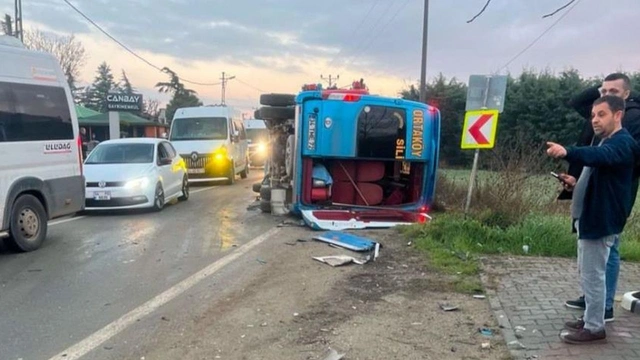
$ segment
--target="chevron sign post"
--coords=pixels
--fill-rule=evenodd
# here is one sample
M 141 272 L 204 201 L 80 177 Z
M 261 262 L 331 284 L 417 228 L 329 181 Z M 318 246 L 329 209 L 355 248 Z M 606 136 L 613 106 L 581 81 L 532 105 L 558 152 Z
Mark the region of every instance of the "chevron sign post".
M 469 210 L 474 184 L 477 173 L 480 149 L 490 149 L 494 147 L 498 120 L 498 114 L 503 111 L 506 96 L 507 76 L 501 75 L 471 75 L 469 79 L 469 83 L 467 94 L 466 111 L 461 142 L 461 149 L 475 149 L 473 164 L 470 179 L 465 209 L 465 215 Z
M 498 110 L 478 110 L 476 111 L 470 111 L 466 112 L 461 141 L 461 149 L 490 149 L 494 147 L 495 142 L 495 138 L 498 120 Z

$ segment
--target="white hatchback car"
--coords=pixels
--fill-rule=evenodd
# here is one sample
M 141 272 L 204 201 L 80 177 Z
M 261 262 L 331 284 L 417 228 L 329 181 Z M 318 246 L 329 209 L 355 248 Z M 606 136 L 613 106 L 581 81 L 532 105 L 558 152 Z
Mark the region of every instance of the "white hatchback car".
M 85 210 L 106 210 L 148 208 L 160 211 L 167 202 L 177 199 L 184 201 L 189 198 L 189 182 L 185 163 L 168 141 L 164 139 L 148 138 L 127 138 L 105 141 L 96 146 L 85 161 L 86 195 Z

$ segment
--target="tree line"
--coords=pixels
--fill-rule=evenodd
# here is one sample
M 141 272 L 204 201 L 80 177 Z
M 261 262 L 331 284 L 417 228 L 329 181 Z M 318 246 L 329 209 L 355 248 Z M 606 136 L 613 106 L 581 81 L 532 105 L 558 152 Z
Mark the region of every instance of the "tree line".
M 529 69 L 516 76 L 508 76 L 504 113 L 500 113 L 496 137 L 496 148 L 513 146 L 514 141 L 522 140 L 530 144 L 543 145 L 545 141 L 551 140 L 563 144 L 573 144 L 577 139 L 584 119 L 568 105 L 571 98 L 586 88 L 602 83 L 602 78 L 583 78 L 575 68 L 556 73 L 547 70 L 539 72 Z M 469 166 L 473 156 L 473 150 L 461 150 L 460 145 L 464 120 L 467 89 L 467 85 L 455 78 L 448 78 L 442 73 L 427 84 L 427 95 L 428 103 L 438 108 L 441 113 L 441 140 L 440 157 L 442 166 L 456 167 Z M 407 88 L 400 91 L 400 96 L 406 99 L 418 101 L 419 97 L 419 85 L 411 85 Z M 627 73 L 631 78 L 636 98 L 640 93 L 640 72 Z

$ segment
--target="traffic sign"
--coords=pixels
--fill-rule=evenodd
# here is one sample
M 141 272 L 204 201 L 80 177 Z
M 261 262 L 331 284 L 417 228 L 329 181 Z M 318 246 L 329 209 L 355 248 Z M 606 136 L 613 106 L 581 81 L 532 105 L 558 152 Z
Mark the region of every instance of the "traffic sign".
M 486 109 L 497 109 L 500 113 L 503 112 L 505 100 L 507 83 L 507 76 L 503 75 L 470 75 L 465 110 L 468 111 Z
M 498 110 L 478 110 L 466 112 L 465 117 L 461 142 L 461 149 L 490 149 L 494 147 L 495 142 L 495 138 L 498 120 Z

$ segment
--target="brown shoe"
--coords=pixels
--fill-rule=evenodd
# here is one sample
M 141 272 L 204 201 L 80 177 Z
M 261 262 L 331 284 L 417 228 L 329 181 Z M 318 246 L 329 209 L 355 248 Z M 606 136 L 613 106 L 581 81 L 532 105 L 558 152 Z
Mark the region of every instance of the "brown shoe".
M 570 344 L 585 344 L 606 341 L 606 332 L 604 329 L 598 332 L 594 333 L 584 328 L 579 331 L 567 334 L 562 337 L 563 341 Z
M 579 319 L 574 321 L 570 321 L 566 322 L 564 326 L 565 326 L 566 329 L 571 330 L 578 331 L 583 329 L 585 324 L 585 323 L 582 318 Z

